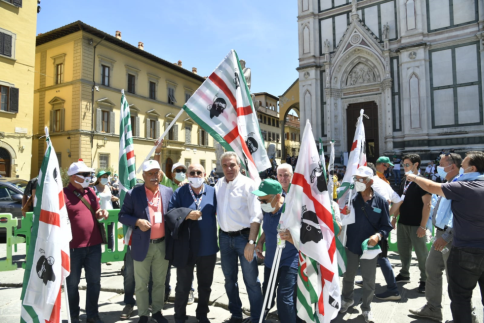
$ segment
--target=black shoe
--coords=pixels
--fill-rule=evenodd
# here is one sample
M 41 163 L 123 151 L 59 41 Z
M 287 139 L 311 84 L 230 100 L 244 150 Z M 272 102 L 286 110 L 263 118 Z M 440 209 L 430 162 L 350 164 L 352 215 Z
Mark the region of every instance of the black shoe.
M 148 323 L 148 318 L 149 320 L 148 316 L 140 316 L 139 321 L 138 319 L 138 323 Z
M 243 319 L 241 318 L 231 317 L 229 321 L 229 323 L 242 323 L 243 321 Z
M 395 278 L 396 282 L 399 283 L 409 283 L 410 281 L 410 277 L 405 277 L 400 274 L 398 274 Z
M 362 280 L 360 281 L 355 281 L 355 285 L 361 287 L 363 287 L 363 281 Z
M 421 293 L 425 293 L 425 289 L 426 283 L 421 281 L 420 282 L 418 289 L 418 292 Z
M 92 318 L 88 318 L 86 321 L 86 323 L 104 323 L 99 317 L 96 317 Z
M 152 315 L 152 319 L 153 319 L 158 323 L 168 323 L 168 321 L 162 314 L 160 310 L 159 312 L 155 313 Z

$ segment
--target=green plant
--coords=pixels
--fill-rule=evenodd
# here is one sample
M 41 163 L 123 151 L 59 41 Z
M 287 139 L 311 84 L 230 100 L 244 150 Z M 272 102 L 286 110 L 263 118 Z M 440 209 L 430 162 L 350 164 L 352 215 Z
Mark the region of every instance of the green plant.
M 69 176 L 67 174 L 68 168 L 60 168 L 60 170 L 62 181 L 63 187 L 66 187 L 69 183 Z

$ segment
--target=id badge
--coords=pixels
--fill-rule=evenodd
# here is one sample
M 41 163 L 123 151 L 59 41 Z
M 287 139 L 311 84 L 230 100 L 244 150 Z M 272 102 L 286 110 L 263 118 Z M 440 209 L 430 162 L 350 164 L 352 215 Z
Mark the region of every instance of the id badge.
M 155 212 L 155 224 L 161 224 L 162 222 L 162 216 L 161 212 Z
M 375 213 L 381 213 L 381 209 L 379 208 L 374 207 L 373 210 Z
M 404 193 L 401 197 L 402 202 L 403 202 L 405 198 L 405 194 Z

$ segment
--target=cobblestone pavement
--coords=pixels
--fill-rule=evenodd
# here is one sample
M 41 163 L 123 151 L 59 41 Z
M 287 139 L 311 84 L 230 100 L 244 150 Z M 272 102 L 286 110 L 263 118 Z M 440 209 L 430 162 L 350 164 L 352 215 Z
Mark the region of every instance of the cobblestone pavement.
M 410 316 L 408 310 L 418 308 L 424 305 L 426 301 L 424 294 L 417 293 L 419 274 L 415 256 L 411 268 L 411 282 L 398 287 L 403 298 L 398 302 L 394 301 L 384 302 L 374 299 L 372 305 L 372 309 L 376 323 L 395 323 L 434 322 L 429 320 Z M 137 322 L 138 318 L 136 309 L 132 318 L 125 321 L 118 320 L 123 307 L 123 278 L 121 274 L 122 262 L 115 262 L 111 265 L 102 264 L 101 296 L 99 304 L 100 316 L 105 323 L 122 322 Z M 14 259 L 19 265 L 20 269 L 0 273 L 0 323 L 18 323 L 20 316 L 20 297 L 24 271 L 20 266 L 20 262 L 25 258 L 25 244 L 19 246 L 19 252 L 15 254 Z M 209 318 L 212 323 L 227 322 L 230 317 L 228 309 L 228 301 L 224 287 L 224 280 L 219 258 L 216 265 L 211 297 Z M 355 285 L 355 306 L 349 309 L 345 315 L 340 315 L 332 322 L 336 323 L 345 322 L 364 322 L 359 304 L 361 295 L 361 288 Z M 176 269 L 173 268 L 171 281 L 172 291 L 169 302 L 166 304 L 163 312 L 170 322 L 174 322 L 174 290 L 176 282 Z M 244 313 L 249 315 L 249 304 L 246 289 L 239 271 L 240 292 Z M 478 288 L 474 290 L 473 301 L 479 318 L 479 322 L 483 322 L 483 308 L 481 302 L 481 296 Z M 450 302 L 446 289 L 443 293 L 444 320 L 451 320 Z M 86 281 L 83 275 L 81 279 L 81 320 L 85 321 L 85 314 L 84 310 Z M 381 271 L 377 267 L 376 292 L 381 292 L 385 290 L 385 282 Z M 196 302 L 187 308 L 188 319 L 187 323 L 197 322 L 195 316 Z M 390 253 L 390 260 L 397 275 L 400 264 L 398 254 Z M 279 322 L 277 318 L 277 311 L 274 307 L 269 315 L 269 323 Z M 0 244 L 0 262 L 6 256 L 5 245 Z M 262 264 L 259 268 L 259 278 L 263 279 L 263 267 Z M 194 288 L 197 289 L 197 279 L 194 279 Z M 66 314 L 64 311 L 61 317 L 66 318 Z M 65 302 L 64 296 L 61 301 Z

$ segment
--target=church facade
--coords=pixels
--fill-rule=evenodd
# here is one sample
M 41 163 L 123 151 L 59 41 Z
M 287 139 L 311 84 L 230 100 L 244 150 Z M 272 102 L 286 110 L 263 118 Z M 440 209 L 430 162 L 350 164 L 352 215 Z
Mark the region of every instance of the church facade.
M 381 155 L 393 156 L 411 152 L 419 153 L 424 161 L 435 158 L 442 149 L 454 149 L 459 152 L 484 149 L 483 98 L 482 84 L 484 39 L 483 41 L 484 0 L 298 0 L 299 66 L 299 77 L 301 129 L 306 119 L 310 120 L 316 138 L 322 137 L 325 143 L 335 139 L 336 157 L 351 150 L 356 121 L 362 108 L 368 118 L 364 117 L 367 157 L 372 162 Z

